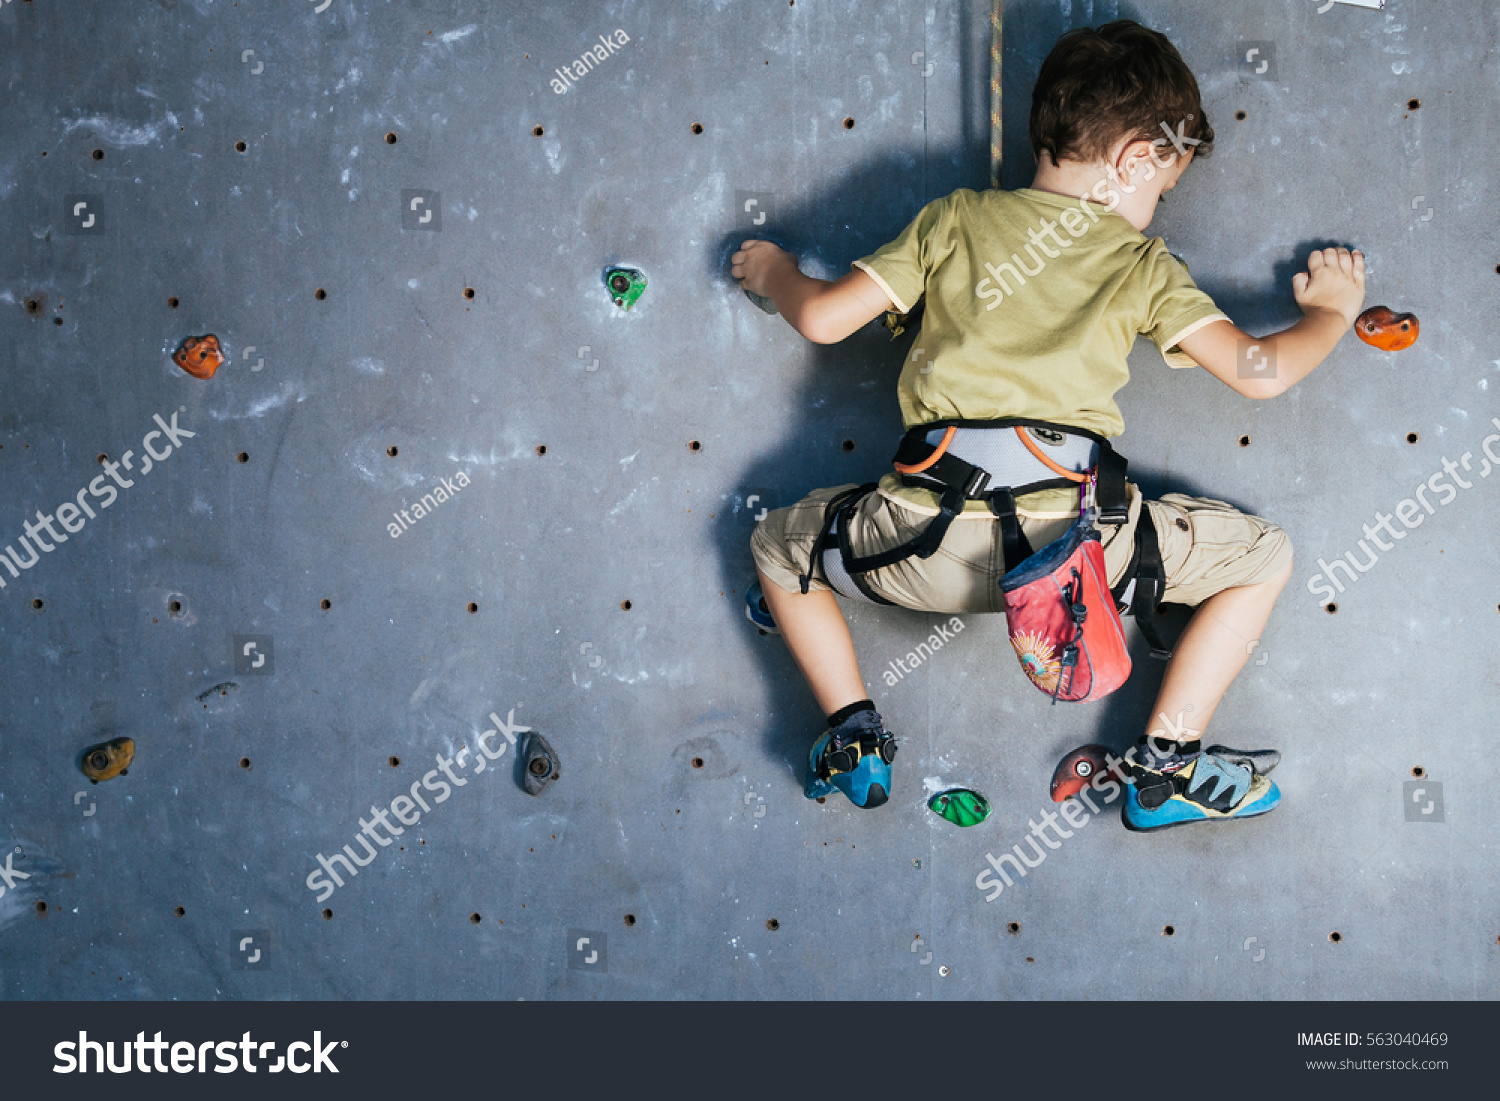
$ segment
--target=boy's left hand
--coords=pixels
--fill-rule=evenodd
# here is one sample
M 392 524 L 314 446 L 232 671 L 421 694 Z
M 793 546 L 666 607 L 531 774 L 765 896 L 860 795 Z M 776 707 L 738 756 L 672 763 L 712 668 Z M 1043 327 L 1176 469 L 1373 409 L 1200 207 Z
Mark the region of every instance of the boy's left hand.
M 791 255 L 770 242 L 762 240 L 748 240 L 741 243 L 741 249 L 731 256 L 731 274 L 746 290 L 763 297 L 770 297 L 770 276 L 779 266 L 790 264 L 795 268 L 795 260 Z
M 1344 318 L 1345 327 L 1352 327 L 1361 310 L 1365 295 L 1365 262 L 1363 254 L 1358 250 L 1351 251 L 1344 248 L 1327 248 L 1311 253 L 1308 258 L 1308 271 L 1294 276 L 1293 283 L 1294 298 L 1305 314 L 1318 309 L 1335 311 Z

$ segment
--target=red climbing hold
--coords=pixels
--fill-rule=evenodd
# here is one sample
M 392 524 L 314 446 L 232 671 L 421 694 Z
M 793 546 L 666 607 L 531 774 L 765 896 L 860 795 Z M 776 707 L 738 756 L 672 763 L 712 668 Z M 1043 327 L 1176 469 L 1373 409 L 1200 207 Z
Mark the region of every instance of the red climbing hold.
M 216 335 L 210 333 L 202 337 L 188 337 L 172 356 L 173 362 L 195 378 L 209 380 L 225 360 Z
M 1392 352 L 1403 350 L 1414 344 L 1418 338 L 1420 329 L 1418 318 L 1411 313 L 1399 314 L 1384 306 L 1375 306 L 1361 314 L 1354 325 L 1356 333 L 1362 341 L 1379 349 Z
M 1115 761 L 1113 770 L 1117 779 L 1123 780 L 1123 766 L 1107 747 L 1096 744 L 1089 744 L 1073 750 L 1064 757 L 1055 770 L 1051 783 L 1051 797 L 1054 802 L 1062 802 L 1089 786 L 1100 773 L 1111 769 L 1110 761 Z

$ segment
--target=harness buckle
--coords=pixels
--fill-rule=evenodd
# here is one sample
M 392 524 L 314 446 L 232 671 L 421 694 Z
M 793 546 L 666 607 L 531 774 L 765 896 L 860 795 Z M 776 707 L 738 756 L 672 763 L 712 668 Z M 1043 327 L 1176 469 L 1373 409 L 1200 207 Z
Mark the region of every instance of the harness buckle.
M 976 466 L 972 469 L 972 473 L 963 486 L 964 496 L 969 499 L 974 499 L 981 496 L 989 483 L 991 476 L 988 472 Z

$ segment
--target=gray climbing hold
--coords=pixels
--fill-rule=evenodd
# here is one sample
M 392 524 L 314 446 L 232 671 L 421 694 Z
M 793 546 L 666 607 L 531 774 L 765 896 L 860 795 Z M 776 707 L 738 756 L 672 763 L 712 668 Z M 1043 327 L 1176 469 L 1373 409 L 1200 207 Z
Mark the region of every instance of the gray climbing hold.
M 525 733 L 521 746 L 521 758 L 523 762 L 523 785 L 528 794 L 537 795 L 552 781 L 560 776 L 557 754 L 541 734 L 533 730 Z

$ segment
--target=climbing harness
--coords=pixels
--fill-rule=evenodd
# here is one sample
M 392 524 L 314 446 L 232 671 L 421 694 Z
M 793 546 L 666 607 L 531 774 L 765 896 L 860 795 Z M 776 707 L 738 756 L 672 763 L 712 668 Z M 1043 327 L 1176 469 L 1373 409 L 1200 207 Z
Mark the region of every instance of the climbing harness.
M 979 421 L 947 420 L 914 427 L 904 434 L 893 461 L 904 486 L 931 489 L 939 495 L 939 512 L 913 540 L 863 557 L 853 552 L 848 525 L 864 498 L 878 489 L 878 483 L 866 483 L 834 496 L 825 506 L 824 521 L 800 585 L 805 594 L 817 564 L 838 594 L 891 605 L 869 587 L 864 575 L 914 557 L 925 560 L 937 552 L 949 528 L 969 500 L 983 500 L 1000 523 L 1005 569 L 1003 581 L 1014 644 L 1018 619 L 1035 618 L 1042 578 L 1054 578 L 1048 601 L 1056 615 L 1045 616 L 1040 636 L 1055 647 L 1040 665 L 1029 665 L 1020 645 L 1016 648 L 1031 678 L 1057 699 L 1096 699 L 1124 682 L 1113 647 L 1105 655 L 1084 644 L 1090 610 L 1097 609 L 1088 644 L 1119 629 L 1118 616 L 1124 610 L 1134 617 L 1155 658 L 1171 656 L 1156 627 L 1155 612 L 1165 590 L 1165 574 L 1155 527 L 1146 511 L 1137 523 L 1131 562 L 1113 591 L 1108 586 L 1096 524 L 1118 526 L 1128 522 L 1126 463 L 1103 436 L 1076 427 L 1020 418 Z M 1051 487 L 1080 489 L 1080 518 L 1064 536 L 1035 553 L 1020 526 L 1015 499 Z M 1122 642 L 1119 647 L 1127 676 L 1129 667 Z M 1056 661 L 1058 677 L 1051 676 L 1050 663 Z M 1025 629 L 1038 634 L 1035 622 Z

